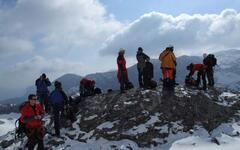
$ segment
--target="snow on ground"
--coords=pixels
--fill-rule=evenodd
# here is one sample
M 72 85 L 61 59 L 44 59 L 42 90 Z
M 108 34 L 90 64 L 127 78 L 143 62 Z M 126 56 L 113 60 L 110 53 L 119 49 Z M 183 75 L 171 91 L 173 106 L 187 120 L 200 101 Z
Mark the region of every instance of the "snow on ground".
M 94 116 L 90 116 L 86 118 L 83 119 L 85 120 L 91 120 L 99 116 L 95 115 L 92 115 Z
M 219 143 L 220 141 L 220 146 L 215 143 L 211 142 L 211 139 L 209 138 L 201 138 L 197 136 L 191 136 L 184 139 L 179 140 L 173 143 L 172 148 L 171 146 L 170 150 L 238 150 L 239 148 L 240 142 L 240 138 L 238 137 L 231 137 L 227 135 L 223 134 L 222 136 L 218 138 Z
M 134 127 L 126 132 L 127 135 L 136 135 L 140 133 L 143 133 L 148 131 L 148 127 L 154 124 L 154 123 L 159 121 L 158 115 L 159 117 L 160 115 L 159 113 L 155 113 L 155 115 L 153 116 L 149 116 L 151 117 L 146 123 L 142 124 L 139 125 Z
M 0 115 L 0 136 L 3 136 L 4 135 L 10 131 L 14 130 L 15 128 L 15 123 L 16 119 L 18 119 L 20 115 L 21 114 L 15 113 L 9 113 L 11 114 L 6 114 Z
M 218 96 L 218 100 L 217 104 L 224 106 L 230 107 L 236 103 L 238 100 L 239 102 L 239 96 L 240 95 L 229 92 L 223 92 L 222 94 Z
M 117 123 L 119 121 L 111 122 L 107 121 L 109 122 L 105 122 L 98 126 L 97 129 L 102 129 L 106 128 L 110 129 L 110 128 L 114 127 L 114 123 Z
M 175 141 L 172 145 L 169 150 L 237 150 L 239 149 L 240 141 L 240 135 L 239 137 L 240 129 L 240 122 L 234 122 L 230 123 L 224 123 L 212 131 L 210 135 L 203 129 L 201 129 L 196 132 L 191 136 Z M 215 138 L 219 144 L 216 144 L 218 143 L 212 141 L 213 138 Z

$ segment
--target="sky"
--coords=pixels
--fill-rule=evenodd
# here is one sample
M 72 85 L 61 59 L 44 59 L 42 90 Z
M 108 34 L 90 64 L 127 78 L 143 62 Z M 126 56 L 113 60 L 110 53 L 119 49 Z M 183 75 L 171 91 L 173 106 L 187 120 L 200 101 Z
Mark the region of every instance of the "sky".
M 144 51 L 153 58 L 157 58 L 162 50 L 170 44 L 174 45 L 176 55 L 200 55 L 205 52 L 209 53 L 229 49 L 239 49 L 240 45 L 238 41 L 240 33 L 240 0 L 209 0 L 207 1 L 199 0 L 104 0 L 12 0 L 0 0 L 0 100 L 9 97 L 20 95 L 24 92 L 26 88 L 34 84 L 35 81 L 44 71 L 51 81 L 67 73 L 72 73 L 84 76 L 89 73 L 102 72 L 117 69 L 116 62 L 117 53 L 120 48 L 126 49 L 127 66 L 133 65 L 136 61 L 135 57 L 136 51 L 139 46 L 143 47 Z

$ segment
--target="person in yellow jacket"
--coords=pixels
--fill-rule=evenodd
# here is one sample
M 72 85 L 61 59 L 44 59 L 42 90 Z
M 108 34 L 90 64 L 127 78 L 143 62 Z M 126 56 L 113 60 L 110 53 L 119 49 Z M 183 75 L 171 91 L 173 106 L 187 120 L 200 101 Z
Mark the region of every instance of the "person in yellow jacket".
M 161 62 L 161 66 L 163 77 L 164 80 L 165 78 L 166 80 L 167 76 L 172 80 L 173 80 L 174 85 L 175 84 L 175 80 L 176 68 L 177 63 L 176 62 L 176 58 L 174 52 L 173 54 L 174 47 L 170 45 L 171 46 L 169 46 L 160 54 L 159 59 Z M 167 73 L 171 72 L 170 73 L 170 74 Z

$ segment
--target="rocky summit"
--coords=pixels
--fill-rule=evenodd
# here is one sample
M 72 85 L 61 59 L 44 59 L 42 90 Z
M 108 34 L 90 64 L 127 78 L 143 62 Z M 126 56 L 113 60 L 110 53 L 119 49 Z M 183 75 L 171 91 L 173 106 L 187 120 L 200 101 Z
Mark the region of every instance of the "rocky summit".
M 74 97 L 72 108 L 76 117 L 75 122 L 71 125 L 68 120 L 63 120 L 61 132 L 62 137 L 56 139 L 53 135 L 54 129 L 49 115 L 45 115 L 45 125 L 48 130 L 44 140 L 47 149 L 92 149 L 96 150 L 107 149 L 119 150 L 146 149 L 169 149 L 175 141 L 191 136 L 198 136 L 208 138 L 212 142 L 216 144 L 222 144 L 218 139 L 219 135 L 224 133 L 230 136 L 239 136 L 239 131 L 234 128 L 240 124 L 235 125 L 240 119 L 240 115 L 238 111 L 240 110 L 240 93 L 229 91 L 222 88 L 214 88 L 204 91 L 179 85 L 175 87 L 175 91 L 164 91 L 160 85 L 154 90 L 132 89 L 121 95 L 118 90 L 107 93 L 81 99 Z M 1 137 L 0 147 L 3 149 L 18 149 L 24 143 L 25 137 L 21 140 L 13 140 L 14 135 L 14 131 Z

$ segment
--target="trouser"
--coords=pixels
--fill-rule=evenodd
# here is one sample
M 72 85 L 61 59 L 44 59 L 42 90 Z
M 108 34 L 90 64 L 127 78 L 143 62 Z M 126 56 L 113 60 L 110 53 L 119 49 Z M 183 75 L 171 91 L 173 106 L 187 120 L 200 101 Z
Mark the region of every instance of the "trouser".
M 60 112 L 63 113 L 63 109 L 64 109 L 62 105 L 53 105 L 53 109 L 54 121 L 54 127 L 56 136 L 60 136 Z
M 151 77 L 150 77 L 146 75 L 147 76 L 143 76 L 143 82 L 144 80 L 143 84 L 144 82 L 144 87 L 146 88 L 150 88 L 151 86 Z
M 124 92 L 125 88 L 126 89 L 127 84 L 128 80 L 127 82 L 125 75 L 122 73 L 121 72 L 120 81 L 120 91 L 123 92 Z
M 40 103 L 45 109 L 45 113 L 46 111 L 48 114 L 49 110 L 49 103 L 48 99 L 49 93 L 47 92 L 37 92 L 37 96 Z
M 209 86 L 214 86 L 214 73 L 213 68 L 208 68 L 206 71 L 207 75 L 208 83 Z
M 138 76 L 139 86 L 142 87 L 143 87 L 143 81 L 144 79 L 143 74 L 143 70 L 139 68 L 138 69 Z
M 40 135 L 37 134 L 39 134 L 35 129 L 34 133 L 33 133 L 28 137 L 28 141 L 26 145 L 26 146 L 28 149 L 29 150 L 34 150 L 34 149 L 37 144 L 37 150 L 44 150 L 44 148 L 43 137 L 42 139 Z
M 174 78 L 174 73 L 175 69 L 173 68 L 160 68 L 162 69 L 163 77 L 163 87 L 173 90 L 171 89 L 174 89 L 175 82 L 173 81 L 175 81 Z
M 197 86 L 199 86 L 201 79 L 202 78 L 203 89 L 206 89 L 206 78 L 205 71 L 204 70 L 200 70 L 199 72 L 198 70 L 197 77 Z

